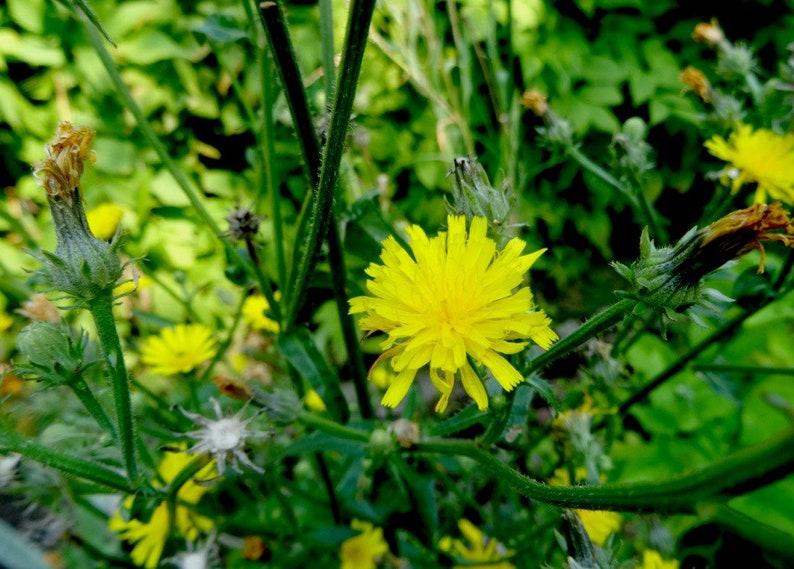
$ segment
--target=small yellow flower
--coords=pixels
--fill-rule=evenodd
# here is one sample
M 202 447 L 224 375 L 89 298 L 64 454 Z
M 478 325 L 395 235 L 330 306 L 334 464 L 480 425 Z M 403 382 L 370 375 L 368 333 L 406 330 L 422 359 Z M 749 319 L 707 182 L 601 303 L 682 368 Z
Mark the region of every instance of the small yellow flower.
M 12 317 L 7 314 L 3 312 L 0 312 L 0 332 L 4 331 L 11 327 L 14 321 Z
M 114 236 L 124 213 L 123 209 L 112 203 L 105 203 L 87 211 L 86 216 L 90 229 L 94 236 L 99 239 L 108 240 Z
M 465 518 L 458 521 L 458 527 L 468 543 L 446 536 L 439 541 L 439 548 L 448 553 L 456 559 L 466 562 L 460 565 L 453 565 L 457 569 L 514 569 L 514 565 L 504 559 L 514 556 L 514 551 L 506 549 L 502 544 L 486 535 L 471 522 Z
M 385 391 L 392 383 L 395 377 L 395 374 L 389 365 L 384 363 L 373 367 L 370 372 L 369 379 L 380 389 Z
M 135 545 L 130 553 L 133 562 L 148 569 L 154 569 L 158 564 L 168 537 L 171 524 L 168 504 L 162 501 L 153 511 L 148 521 L 144 522 L 135 518 L 125 521 L 120 511 L 108 520 L 109 529 L 118 533 L 120 538 Z M 212 529 L 214 525 L 211 519 L 197 514 L 185 504 L 195 505 L 209 489 L 206 482 L 216 477 L 216 467 L 214 459 L 205 466 L 190 480 L 183 485 L 177 493 L 174 526 L 186 540 L 195 541 L 199 535 Z M 197 456 L 184 452 L 167 452 L 158 468 L 158 480 L 153 481 L 154 487 L 162 487 L 172 481 Z M 134 498 L 131 496 L 125 500 L 123 507 L 128 510 L 132 507 Z
M 581 520 L 592 542 L 600 547 L 602 547 L 610 535 L 620 530 L 622 526 L 622 515 L 616 512 L 606 511 L 580 510 L 574 510 Z
M 794 204 L 794 134 L 779 134 L 767 129 L 754 130 L 750 125 L 739 124 L 727 141 L 719 136 L 714 136 L 704 144 L 712 155 L 729 163 L 722 173 L 722 181 L 726 184 L 730 183 L 732 193 L 736 192 L 744 183 L 757 183 L 755 198 L 755 203 L 765 203 L 768 195 L 772 199 Z
M 380 558 L 390 550 L 383 536 L 383 530 L 375 527 L 370 523 L 357 520 L 353 520 L 351 524 L 352 528 L 361 532 L 361 533 L 342 542 L 340 549 L 341 569 L 375 569 Z
M 448 230 L 430 239 L 418 225 L 408 227 L 413 257 L 391 236 L 383 242 L 382 264 L 369 264 L 367 288 L 371 296 L 360 296 L 350 300 L 350 314 L 365 314 L 359 321 L 360 328 L 370 333 L 383 330 L 388 336 L 381 346 L 384 351 L 377 363 L 388 358 L 396 376 L 380 402 L 387 407 L 396 407 L 407 393 L 419 369 L 428 366 L 431 381 L 441 394 L 435 410 L 440 413 L 445 409 L 457 378 L 481 410 L 488 408 L 488 398 L 483 383 L 469 362 L 469 357 L 487 367 L 498 382 L 507 392 L 513 389 L 525 379 L 502 354 L 515 354 L 524 349 L 529 338 L 546 350 L 557 338 L 544 311 L 535 310 L 531 289 L 521 286 L 524 275 L 545 249 L 523 256 L 524 241 L 514 237 L 499 253 L 495 242 L 486 236 L 487 220 L 475 216 L 467 233 L 465 216 L 448 216 Z
M 326 411 L 327 407 L 323 400 L 317 391 L 313 389 L 309 389 L 306 393 L 304 401 L 306 407 L 313 411 L 322 412 Z
M 619 530 L 622 526 L 622 515 L 616 512 L 604 511 L 582 510 L 573 510 L 579 517 L 592 542 L 600 547 L 603 546 L 610 534 Z M 567 469 L 556 469 L 552 477 L 547 480 L 549 484 L 555 486 L 564 486 L 571 485 L 570 475 Z M 574 474 L 577 482 L 587 479 L 587 470 L 583 467 L 577 467 Z
M 279 324 L 264 314 L 270 307 L 266 298 L 260 294 L 255 294 L 246 298 L 243 304 L 242 311 L 244 320 L 252 329 L 265 331 L 275 333 L 279 333 Z M 277 291 L 276 298 L 278 300 L 280 296 Z
M 654 550 L 644 550 L 642 564 L 638 565 L 637 569 L 678 569 L 680 563 L 676 560 L 672 560 L 668 561 L 663 558 L 660 553 Z
M 142 361 L 153 368 L 151 372 L 166 375 L 174 375 L 188 372 L 215 356 L 217 349 L 217 345 L 209 328 L 200 324 L 180 324 L 174 327 L 164 329 L 159 336 L 151 337 L 147 339 L 141 351 Z

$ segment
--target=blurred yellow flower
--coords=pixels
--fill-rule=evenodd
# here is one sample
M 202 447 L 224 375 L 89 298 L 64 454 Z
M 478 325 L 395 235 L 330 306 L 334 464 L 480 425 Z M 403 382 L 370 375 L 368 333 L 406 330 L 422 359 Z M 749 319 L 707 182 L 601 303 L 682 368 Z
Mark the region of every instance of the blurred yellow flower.
M 722 181 L 726 184 L 730 183 L 731 191 L 735 192 L 745 183 L 757 183 L 755 198 L 755 203 L 766 203 L 768 196 L 775 200 L 780 200 L 789 204 L 794 204 L 794 134 L 789 133 L 784 135 L 765 129 L 754 130 L 750 125 L 738 124 L 736 129 L 729 137 L 727 141 L 719 136 L 714 136 L 704 144 L 712 155 L 729 163 L 722 173 Z
M 215 356 L 217 349 L 217 345 L 209 328 L 200 324 L 179 324 L 174 327 L 163 329 L 159 336 L 149 337 L 144 344 L 141 350 L 142 361 L 152 367 L 152 372 L 167 375 L 174 375 L 188 372 Z
M 322 412 L 327 410 L 326 405 L 321 397 L 317 391 L 313 389 L 309 389 L 306 393 L 304 400 L 306 407 L 313 411 Z
M 386 390 L 392 383 L 395 377 L 394 373 L 391 369 L 388 363 L 382 364 L 373 367 L 370 371 L 369 378 L 380 390 Z
M 270 305 L 265 297 L 260 294 L 254 294 L 247 297 L 242 306 L 243 319 L 248 325 L 252 329 L 265 331 L 273 333 L 279 333 L 279 324 L 275 321 L 265 315 L 265 313 L 270 307 Z M 275 299 L 280 299 L 280 293 L 276 292 Z
M 340 547 L 341 569 L 375 569 L 380 558 L 390 550 L 383 536 L 383 530 L 375 527 L 370 523 L 357 520 L 353 520 L 351 524 L 352 528 L 362 533 L 343 541 Z
M 396 376 L 382 399 L 385 407 L 396 407 L 407 393 L 419 369 L 428 364 L 431 381 L 441 394 L 435 410 L 440 413 L 445 409 L 457 378 L 481 410 L 488 408 L 488 398 L 482 381 L 469 362 L 469 357 L 486 366 L 505 390 L 513 390 L 524 378 L 503 355 L 521 352 L 529 339 L 547 349 L 558 336 L 550 329 L 550 320 L 543 311 L 535 310 L 530 289 L 521 285 L 525 274 L 544 250 L 522 256 L 525 242 L 515 237 L 499 252 L 495 242 L 486 236 L 487 220 L 479 217 L 474 217 L 467 233 L 465 216 L 447 216 L 448 230 L 431 239 L 416 225 L 408 227 L 413 258 L 392 236 L 383 241 L 382 264 L 369 264 L 367 288 L 371 296 L 360 296 L 350 300 L 350 314 L 365 314 L 359 321 L 360 327 L 369 333 L 382 331 L 389 335 L 382 344 L 383 352 L 378 361 L 389 359 Z
M 668 561 L 663 558 L 660 553 L 654 550 L 645 550 L 643 553 L 643 557 L 642 564 L 638 565 L 636 569 L 678 569 L 680 563 L 676 560 L 672 560 Z
M 4 312 L 0 312 L 0 331 L 4 331 L 11 327 L 14 321 L 13 318 Z
M 439 548 L 448 553 L 456 559 L 466 562 L 460 565 L 453 565 L 457 569 L 514 569 L 514 565 L 504 559 L 514 556 L 514 551 L 506 549 L 502 544 L 486 535 L 471 522 L 465 518 L 458 521 L 458 527 L 468 543 L 445 535 L 439 542 Z
M 620 530 L 622 526 L 622 516 L 618 512 L 586 510 L 578 510 L 573 510 L 579 517 L 592 542 L 600 547 L 603 546 L 610 534 Z M 548 479 L 549 484 L 555 486 L 564 486 L 571 485 L 570 475 L 567 469 L 560 468 L 555 470 L 552 477 Z M 577 467 L 574 474 L 577 482 L 587 479 L 587 470 L 583 467 Z
M 125 210 L 112 203 L 105 203 L 87 211 L 86 216 L 90 231 L 93 235 L 99 239 L 108 240 L 114 236 Z
M 125 522 L 120 510 L 108 520 L 109 529 L 118 533 L 120 538 L 135 545 L 130 553 L 133 562 L 148 569 L 157 567 L 170 532 L 171 522 L 168 504 L 162 501 L 153 511 L 147 522 L 132 518 Z M 206 465 L 191 479 L 182 486 L 177 493 L 177 501 L 174 511 L 175 518 L 173 524 L 182 537 L 190 541 L 195 541 L 201 533 L 209 532 L 214 526 L 213 521 L 192 511 L 186 504 L 195 505 L 209 489 L 207 482 L 217 476 L 214 459 Z M 162 487 L 174 480 L 181 471 L 192 462 L 197 455 L 181 452 L 167 452 L 158 468 L 158 478 L 152 482 L 155 487 Z M 123 504 L 124 509 L 128 510 L 133 506 L 134 497 L 130 496 Z

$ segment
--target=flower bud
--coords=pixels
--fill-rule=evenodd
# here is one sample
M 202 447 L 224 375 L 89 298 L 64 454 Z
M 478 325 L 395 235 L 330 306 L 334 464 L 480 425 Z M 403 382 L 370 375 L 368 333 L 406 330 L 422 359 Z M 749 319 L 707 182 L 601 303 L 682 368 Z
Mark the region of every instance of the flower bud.
M 302 405 L 296 394 L 288 390 L 277 390 L 270 393 L 254 386 L 254 394 L 253 401 L 263 408 L 269 419 L 275 423 L 288 424 L 293 422 L 304 413 Z
M 505 181 L 500 189 L 492 187 L 485 171 L 475 158 L 456 158 L 453 163 L 452 173 L 453 203 L 448 205 L 449 213 L 465 215 L 470 221 L 473 217 L 482 217 L 488 220 L 489 227 L 501 226 L 506 220 L 514 201 L 514 197 L 510 185 Z
M 36 257 L 44 264 L 39 274 L 48 285 L 74 299 L 78 305 L 112 293 L 114 287 L 122 275 L 123 265 L 117 251 L 119 244 L 117 237 L 110 243 L 95 237 L 90 231 L 83 206 L 79 185 L 85 161 L 94 162 L 93 152 L 88 149 L 95 134 L 88 128 L 75 129 L 69 122 L 61 122 L 51 143 L 46 146 L 47 157 L 42 161 L 33 165 L 34 175 L 46 192 L 57 237 L 57 245 L 55 253 L 44 252 Z
M 76 341 L 65 327 L 47 322 L 37 321 L 26 326 L 18 335 L 16 339 L 18 351 L 30 362 L 31 366 L 19 366 L 19 370 L 24 374 L 40 380 L 51 386 L 67 384 L 78 378 L 85 368 L 83 355 L 87 338 L 84 334 Z

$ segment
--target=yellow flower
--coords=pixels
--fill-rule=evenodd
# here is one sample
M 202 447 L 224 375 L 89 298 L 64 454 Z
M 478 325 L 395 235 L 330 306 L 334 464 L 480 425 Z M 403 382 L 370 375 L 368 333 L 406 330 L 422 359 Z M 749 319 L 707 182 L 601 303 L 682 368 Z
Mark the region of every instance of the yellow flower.
M 372 368 L 370 372 L 369 378 L 380 390 L 385 390 L 390 386 L 394 379 L 395 375 L 389 364 L 380 364 Z
M 112 203 L 104 203 L 86 212 L 86 216 L 89 227 L 93 235 L 99 239 L 108 240 L 114 236 L 125 210 Z
M 353 520 L 351 524 L 352 528 L 361 532 L 360 534 L 342 542 L 340 549 L 341 569 L 375 569 L 377 561 L 390 550 L 383 536 L 383 530 L 375 527 L 370 523 L 357 520 Z
M 442 538 L 439 542 L 440 549 L 450 554 L 458 560 L 465 561 L 463 565 L 454 565 L 455 568 L 478 569 L 514 569 L 514 565 L 503 559 L 513 556 L 514 551 L 506 549 L 501 543 L 488 537 L 467 519 L 461 519 L 458 523 L 458 527 L 468 543 L 447 536 Z
M 253 329 L 266 331 L 274 333 L 279 333 L 279 324 L 265 315 L 270 306 L 266 298 L 260 294 L 254 294 L 245 299 L 242 309 L 244 321 Z M 276 299 L 280 298 L 280 293 L 276 292 Z
M 306 393 L 304 401 L 306 407 L 313 411 L 322 412 L 326 411 L 327 407 L 323 400 L 317 391 L 313 389 L 309 389 Z
M 715 136 L 705 143 L 706 148 L 716 157 L 729 162 L 722 175 L 723 184 L 730 182 L 732 192 L 736 192 L 743 183 L 757 182 L 755 199 L 756 203 L 766 203 L 768 194 L 773 200 L 780 200 L 790 204 L 794 203 L 794 134 L 779 134 L 767 129 L 759 129 L 754 131 L 750 125 L 738 124 L 736 129 L 729 137 L 727 141 L 721 137 Z
M 664 560 L 660 553 L 654 550 L 644 550 L 642 564 L 638 565 L 637 569 L 678 569 L 680 563 L 676 560 L 669 560 L 671 561 Z
M 419 369 L 429 364 L 430 379 L 441 394 L 435 410 L 439 413 L 446 408 L 456 377 L 460 377 L 464 388 L 482 410 L 488 408 L 488 398 L 481 380 L 469 362 L 468 356 L 487 367 L 505 390 L 511 390 L 525 379 L 501 354 L 518 354 L 525 346 L 527 337 L 547 349 L 558 336 L 550 329 L 550 320 L 543 311 L 534 310 L 531 290 L 521 286 L 524 274 L 545 250 L 522 256 L 525 242 L 515 237 L 498 253 L 494 241 L 486 236 L 487 221 L 475 216 L 467 236 L 465 216 L 448 216 L 448 231 L 430 239 L 418 225 L 408 227 L 413 257 L 391 236 L 383 242 L 382 265 L 371 263 L 367 270 L 369 295 L 350 299 L 350 314 L 365 314 L 359 321 L 360 327 L 370 333 L 380 330 L 389 335 L 382 345 L 383 352 L 378 361 L 389 358 L 396 376 L 382 399 L 383 406 L 394 407 L 404 398 Z
M 174 327 L 164 329 L 159 336 L 148 338 L 141 350 L 142 361 L 151 366 L 153 372 L 165 375 L 174 375 L 188 372 L 215 355 L 217 351 L 217 346 L 210 329 L 200 324 L 181 324 Z
M 579 517 L 592 542 L 600 547 L 602 547 L 610 535 L 615 532 L 619 531 L 622 526 L 622 515 L 616 512 L 606 511 L 580 510 L 574 510 Z
M 12 317 L 7 314 L 3 312 L 0 312 L 0 332 L 4 331 L 11 327 L 14 321 Z
M 600 547 L 603 546 L 610 534 L 620 530 L 622 523 L 622 515 L 616 512 L 604 511 L 582 510 L 573 510 L 579 517 L 586 531 L 592 542 Z M 567 469 L 557 469 L 548 481 L 550 485 L 557 486 L 565 486 L 571 484 L 570 475 Z M 576 478 L 577 482 L 587 478 L 587 470 L 583 467 L 577 467 L 574 474 Z
M 171 526 L 168 504 L 162 501 L 153 511 L 148 521 L 144 522 L 135 518 L 125 521 L 120 511 L 108 520 L 108 525 L 111 530 L 117 532 L 121 539 L 135 544 L 131 552 L 131 557 L 134 563 L 147 569 L 154 569 L 158 565 Z M 211 530 L 213 526 L 212 520 L 193 512 L 186 504 L 195 505 L 209 489 L 205 482 L 216 477 L 216 468 L 214 459 L 205 466 L 190 480 L 183 485 L 177 493 L 177 503 L 174 510 L 175 515 L 174 526 L 186 540 L 195 541 L 201 533 Z M 172 481 L 197 456 L 183 452 L 170 452 L 165 455 L 158 468 L 158 479 L 153 482 L 154 487 L 162 487 Z M 131 496 L 125 500 L 123 507 L 128 510 L 132 507 L 134 498 Z M 199 485 L 196 481 L 204 483 Z

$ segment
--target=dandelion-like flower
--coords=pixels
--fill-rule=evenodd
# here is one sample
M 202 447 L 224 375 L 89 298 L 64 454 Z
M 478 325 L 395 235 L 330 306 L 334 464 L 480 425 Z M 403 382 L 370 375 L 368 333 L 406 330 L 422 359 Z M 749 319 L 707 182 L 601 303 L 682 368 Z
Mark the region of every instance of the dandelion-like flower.
M 152 372 L 167 375 L 175 375 L 188 372 L 215 356 L 217 349 L 217 345 L 209 328 L 200 324 L 180 324 L 174 327 L 164 329 L 159 336 L 151 337 L 147 339 L 141 351 L 142 361 L 152 367 Z
M 721 180 L 726 184 L 730 184 L 732 193 L 737 191 L 745 183 L 757 183 L 755 198 L 756 203 L 766 203 L 768 195 L 772 200 L 780 200 L 789 204 L 794 204 L 794 134 L 779 134 L 767 129 L 754 130 L 750 125 L 739 124 L 736 129 L 726 140 L 718 135 L 713 137 L 704 144 L 711 154 L 730 163 L 722 172 Z
M 209 531 L 213 528 L 213 520 L 195 513 L 190 506 L 198 503 L 201 498 L 209 489 L 207 482 L 217 477 L 215 461 L 212 461 L 201 469 L 192 479 L 183 484 L 178 491 L 173 521 L 167 502 L 161 502 L 152 512 L 147 522 L 134 518 L 126 520 L 120 511 L 108 520 L 109 529 L 118 533 L 120 538 L 135 545 L 130 553 L 133 562 L 148 569 L 154 569 L 159 562 L 172 525 L 187 540 L 195 541 L 201 533 Z M 194 459 L 196 455 L 180 452 L 168 452 L 158 466 L 158 479 L 152 483 L 159 488 L 161 482 L 167 484 L 174 480 Z M 124 508 L 128 510 L 132 508 L 134 497 L 130 496 L 124 503 Z
M 530 288 L 521 286 L 524 274 L 545 249 L 522 256 L 525 242 L 515 237 L 498 253 L 494 241 L 486 236 L 487 223 L 484 218 L 474 217 L 467 235 L 465 216 L 448 216 L 448 231 L 430 239 L 418 225 L 408 227 L 413 257 L 391 236 L 383 242 L 382 265 L 371 263 L 367 270 L 367 288 L 371 295 L 350 299 L 350 314 L 365 314 L 359 321 L 360 327 L 370 333 L 381 330 L 389 335 L 381 346 L 385 351 L 378 360 L 389 359 L 396 376 L 382 399 L 383 406 L 395 407 L 405 396 L 420 368 L 429 364 L 430 379 L 441 394 L 435 410 L 439 413 L 446 408 L 456 377 L 460 377 L 464 388 L 482 410 L 488 407 L 488 398 L 481 380 L 469 362 L 469 357 L 487 367 L 504 390 L 511 390 L 525 379 L 502 355 L 518 353 L 525 347 L 527 337 L 546 350 L 558 336 L 550 329 L 550 320 L 543 311 L 535 310 Z
M 279 324 L 264 314 L 270 309 L 270 305 L 266 298 L 260 294 L 255 294 L 247 297 L 243 304 L 242 311 L 243 320 L 253 329 L 270 332 L 275 334 L 279 332 Z M 275 298 L 279 298 L 278 291 Z
M 467 519 L 461 519 L 458 523 L 458 527 L 465 538 L 466 542 L 446 536 L 439 541 L 439 548 L 448 553 L 458 560 L 466 562 L 460 565 L 453 565 L 457 569 L 514 569 L 515 566 L 506 559 L 514 555 L 514 551 L 508 549 L 498 541 L 489 537 Z
M 382 556 L 389 552 L 389 548 L 383 536 L 383 529 L 374 527 L 371 523 L 357 520 L 353 520 L 351 524 L 352 528 L 361 532 L 361 533 L 342 542 L 340 549 L 341 569 L 376 569 L 376 563 Z
M 270 433 L 249 430 L 248 425 L 256 418 L 256 414 L 248 419 L 242 419 L 246 406 L 233 416 L 224 417 L 219 404 L 215 398 L 210 398 L 216 415 L 216 420 L 209 419 L 199 414 L 189 412 L 180 408 L 181 412 L 203 428 L 199 430 L 190 432 L 185 435 L 198 441 L 188 452 L 195 453 L 208 452 L 215 458 L 219 475 L 223 475 L 227 462 L 234 470 L 239 470 L 239 462 L 261 474 L 265 471 L 249 459 L 244 450 L 249 439 L 254 438 L 269 437 Z

